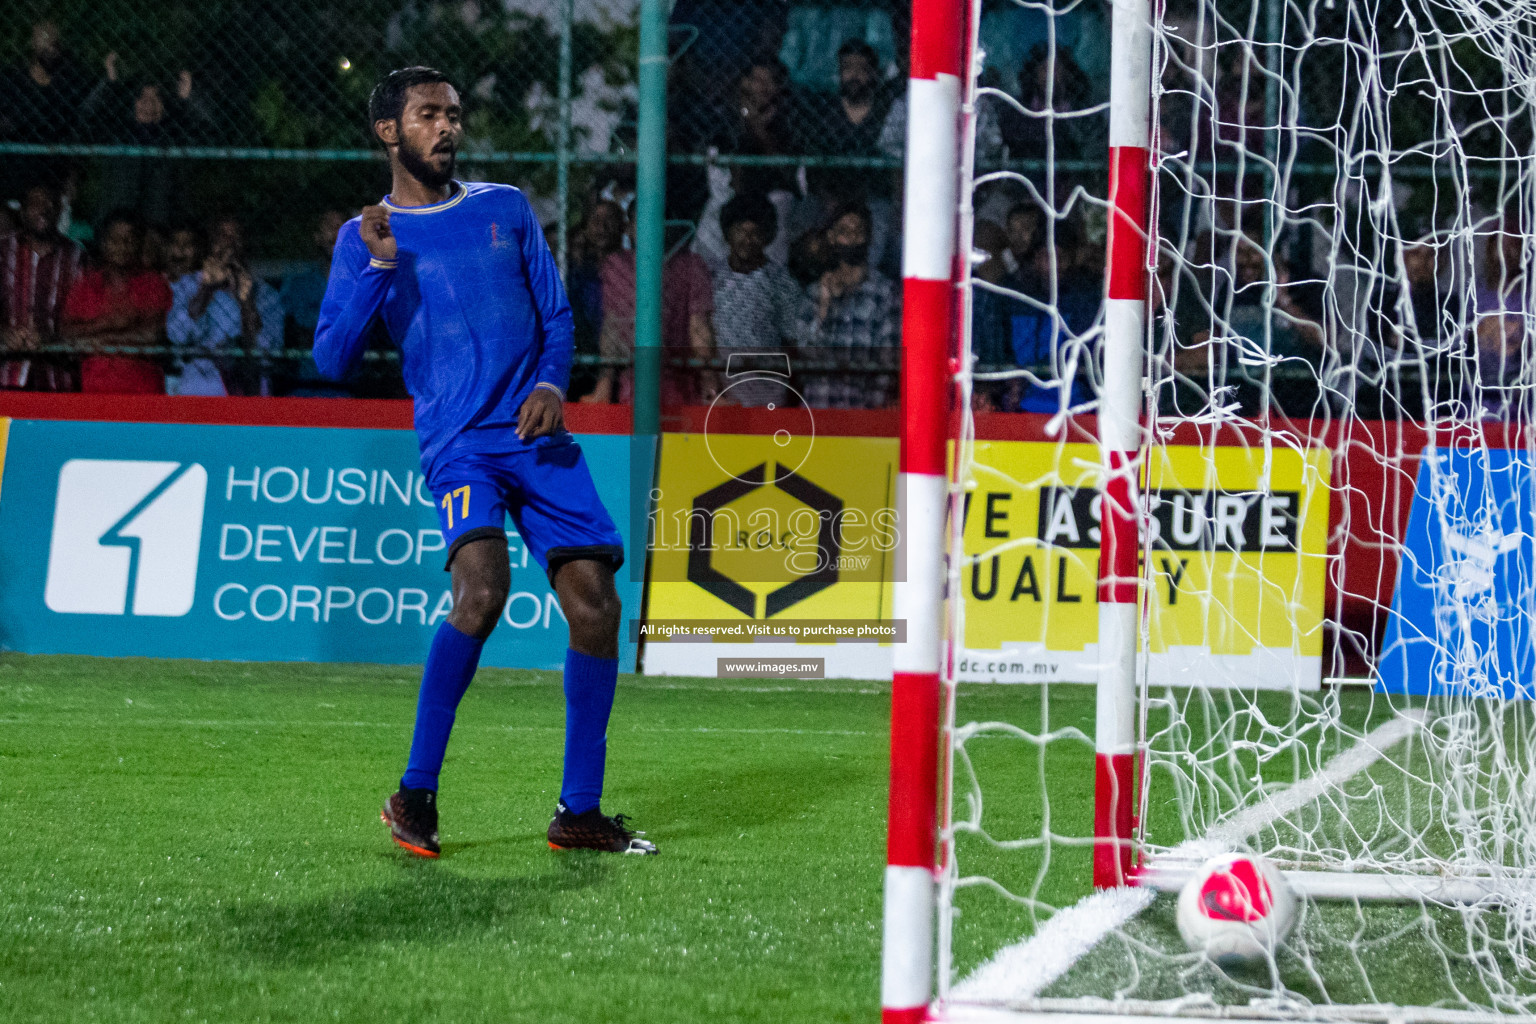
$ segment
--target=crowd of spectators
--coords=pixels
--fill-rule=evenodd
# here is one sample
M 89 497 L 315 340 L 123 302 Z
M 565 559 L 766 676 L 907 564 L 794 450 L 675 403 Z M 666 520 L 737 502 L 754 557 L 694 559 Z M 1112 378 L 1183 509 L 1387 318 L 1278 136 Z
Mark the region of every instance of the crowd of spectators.
M 684 0 L 672 11 L 673 26 L 696 35 L 672 67 L 669 128 L 674 152 L 708 151 L 768 161 L 670 168 L 667 253 L 663 274 L 664 403 L 727 401 L 761 405 L 782 401 L 790 384 L 813 406 L 882 408 L 897 401 L 900 323 L 900 180 L 906 121 L 902 59 L 906 4 L 873 0 L 860 7 L 822 8 L 775 0 Z M 89 260 L 82 246 L 91 232 L 22 227 L 8 235 L 10 264 L 34 259 L 58 280 L 31 298 L 33 313 L 7 307 L 14 326 L 0 342 L 7 370 L 0 386 L 205 394 L 348 394 L 357 390 L 320 380 L 305 360 L 275 357 L 308 344 L 341 211 L 322 214 L 314 236 L 322 251 L 311 265 L 268 280 L 251 269 L 243 224 L 229 216 L 184 221 L 182 162 L 128 154 L 104 160 L 91 194 L 100 216 Z M 0 140 L 51 142 L 112 125 L 103 139 L 150 148 L 218 137 L 199 73 L 186 68 L 159 78 L 132 69 L 113 51 L 95 63 L 77 59 L 52 20 L 36 22 L 22 60 L 6 74 L 14 101 L 0 115 Z M 582 359 L 573 375 L 572 398 L 622 403 L 631 397 L 635 298 L 631 189 L 592 194 L 570 240 L 567 277 Z M 1062 109 L 1089 97 L 1071 90 L 1088 80 L 1068 44 L 1055 50 L 1056 89 L 1036 89 L 1052 17 L 999 4 L 985 16 L 987 33 L 1031 40 L 1031 46 L 988 63 L 988 81 Z M 982 118 L 982 158 L 1042 158 L 1046 137 L 1037 124 L 993 112 Z M 791 357 L 792 381 L 735 386 L 724 359 L 734 352 L 778 352 Z M 70 189 L 30 188 L 18 212 L 26 224 L 71 222 Z M 1056 19 L 1055 36 L 1077 40 L 1091 65 L 1092 13 L 1083 5 Z M 995 354 L 1008 364 L 1017 350 L 1036 358 L 1051 341 L 1015 343 L 1012 323 L 1002 314 L 994 331 L 1007 336 Z M 0 171 L 0 197 L 21 195 L 22 183 Z M 996 401 L 1019 408 L 1030 389 L 1016 388 Z M 496 94 L 470 75 L 469 91 L 482 99 Z M 11 176 L 28 172 L 28 160 L 5 161 Z M 41 277 L 25 276 L 16 288 L 41 288 Z M 82 298 L 68 299 L 74 278 Z
M 242 221 L 226 214 L 202 223 L 180 221 L 168 228 L 148 223 L 132 208 L 113 209 L 95 226 L 92 252 L 60 229 L 62 201 L 56 188 L 41 184 L 30 186 L 0 226 L 0 388 L 121 394 L 262 395 L 305 392 L 307 386 L 328 394 L 351 394 L 319 382 L 307 360 L 280 360 L 284 347 L 309 346 L 328 269 L 323 261 L 283 277 L 280 290 L 250 268 Z M 346 213 L 328 210 L 321 216 L 314 236 L 326 262 Z
M 663 404 L 706 404 L 719 399 L 732 404 L 761 406 L 783 402 L 790 385 L 817 408 L 885 408 L 897 400 L 896 375 L 899 371 L 900 284 L 871 264 L 871 212 L 864 204 L 849 201 L 831 211 L 824 224 L 798 238 L 799 259 L 788 261 L 779 240 L 779 211 L 769 197 L 746 192 L 727 201 L 717 215 L 724 252 L 705 256 L 686 245 L 687 237 L 672 239 L 662 270 Z M 615 228 L 624 216 L 618 204 L 601 199 L 574 233 L 569 277 L 579 351 L 601 356 L 602 369 L 589 378 L 573 382 L 571 397 L 588 402 L 627 402 L 631 399 L 635 322 L 635 258 L 632 246 L 634 203 L 623 236 Z M 758 375 L 737 383 L 728 365 L 732 354 L 787 356 L 793 377 L 780 382 Z
M 24 60 L 0 75 L 7 101 L 0 110 L 0 140 L 27 143 L 74 142 L 83 125 L 109 125 L 111 141 L 137 147 L 158 147 L 196 143 L 214 122 L 192 72 L 183 68 L 167 81 L 141 73 L 129 73 L 117 52 L 108 52 L 96 69 L 85 68 L 64 46 L 56 22 L 45 19 L 33 24 Z M 102 209 L 134 209 L 152 223 L 167 223 L 172 217 L 174 199 L 182 190 L 180 163 L 146 156 L 121 156 L 104 165 Z M 9 195 L 19 191 L 46 161 L 12 157 L 0 169 L 0 190 Z
M 92 249 L 61 231 L 62 201 L 56 188 L 37 183 L 0 219 L 0 388 L 121 394 L 242 395 L 347 395 L 355 391 L 320 379 L 308 359 L 283 359 L 284 349 L 303 351 L 311 343 L 336 238 L 349 213 L 325 210 L 315 224 L 316 259 L 271 282 L 251 268 L 242 221 L 230 214 L 162 228 L 127 207 L 109 212 L 94 227 Z M 882 350 L 894 360 L 899 334 L 899 291 L 894 281 L 869 265 L 870 214 L 865 206 L 851 203 L 833 212 L 826 227 L 804 242 L 813 276 L 802 285 L 768 254 L 778 232 L 777 210 L 766 198 L 744 195 L 728 201 L 721 215 L 728 250 L 717 268 L 687 246 L 675 246 L 663 270 L 663 344 L 670 357 L 663 376 L 664 400 L 670 404 L 710 402 L 726 383 L 711 361 L 729 351 L 814 353 L 822 362 Z M 571 397 L 594 401 L 630 401 L 635 312 L 634 205 L 599 201 L 572 238 L 569 289 L 582 351 L 603 356 L 602 366 L 583 365 Z M 881 408 L 895 399 L 889 361 L 884 374 L 808 372 L 801 383 L 809 401 L 822 406 Z M 773 387 L 736 389 L 731 400 L 764 405 L 782 396 Z
M 270 282 L 251 269 L 243 224 L 224 215 L 194 223 L 175 221 L 174 160 L 112 159 L 101 192 L 109 213 L 95 225 L 94 254 L 59 229 L 66 217 L 60 190 L 33 183 L 16 206 L 16 231 L 3 231 L 8 287 L 1 387 L 199 395 L 349 394 L 315 376 L 307 361 L 277 358 L 283 349 L 304 348 L 312 335 L 330 253 L 345 213 L 331 210 L 320 216 L 315 236 L 322 257 L 311 266 Z M 895 402 L 900 324 L 896 199 L 899 170 L 833 167 L 740 166 L 716 178 L 687 230 L 669 237 L 663 276 L 663 401 L 668 404 L 708 403 L 731 385 L 716 358 L 731 351 L 792 353 L 796 387 L 815 407 L 882 408 Z M 904 117 L 879 53 L 863 39 L 849 38 L 833 54 L 838 88 L 833 93 L 793 92 L 788 69 L 775 58 L 749 60 L 735 85 L 735 112 L 716 126 L 715 141 L 733 151 L 764 155 L 880 155 L 895 118 Z M 583 360 L 571 396 L 594 402 L 625 402 L 631 398 L 636 286 L 632 193 L 619 202 L 598 198 L 572 236 L 567 275 Z M 39 23 L 26 66 L 16 71 L 28 110 L 56 115 L 115 103 L 150 145 L 169 140 L 175 127 L 199 116 L 191 76 L 183 73 L 169 92 L 154 83 L 125 83 L 110 55 L 95 86 L 64 56 L 51 23 Z M 728 401 L 762 404 L 783 400 L 784 389 L 761 383 L 731 390 Z M 687 175 L 677 175 L 671 193 L 686 195 Z
M 679 0 L 671 20 L 697 34 L 672 67 L 668 140 L 674 151 L 714 153 L 731 159 L 669 168 L 662 310 L 663 404 L 780 404 L 794 388 L 812 408 L 887 408 L 899 401 L 901 168 L 907 121 L 895 7 L 811 8 L 770 0 Z M 1 173 L 0 280 L 0 388 L 85 392 L 329 396 L 400 393 L 398 381 L 323 381 L 309 360 L 283 354 L 308 350 L 344 210 L 325 210 L 314 219 L 312 259 L 263 273 L 252 266 L 245 223 L 230 215 L 187 219 L 178 161 L 129 154 L 105 160 L 92 196 L 103 215 L 84 231 L 64 188 L 14 180 L 33 163 L 8 158 Z M 1402 249 L 1403 284 L 1386 274 L 1292 273 L 1295 237 L 1265 238 L 1257 226 L 1210 223 L 1157 275 L 1154 308 L 1176 384 L 1160 397 L 1167 410 L 1190 413 L 1233 400 L 1248 414 L 1270 405 L 1301 414 L 1319 412 L 1320 381 L 1331 398 L 1417 417 L 1441 390 L 1465 394 L 1472 379 L 1490 416 L 1508 412 L 1527 359 L 1521 231 L 1506 225 L 1490 235 L 1475 287 L 1451 278 L 1444 253 L 1425 243 Z M 1014 99 L 978 105 L 977 163 L 1053 161 L 1052 178 L 1000 178 L 976 194 L 970 310 L 977 410 L 1051 413 L 1088 404 L 1104 291 L 1103 207 L 1070 198 L 1076 188 L 1103 189 L 1105 28 L 1099 7 L 1080 3 L 1053 17 L 1032 7 L 1004 3 L 983 8 L 984 81 Z M 124 128 L 126 140 L 148 148 L 194 140 L 213 117 L 190 70 L 162 82 L 126 74 L 115 52 L 89 70 L 70 57 L 51 21 L 36 23 L 25 55 L 5 76 L 12 100 L 0 113 L 0 140 L 54 141 L 52 125 L 108 119 Z M 636 306 L 633 177 L 598 171 L 569 238 L 566 280 L 578 338 L 570 398 L 594 403 L 630 401 Z M 1437 347 L 1427 389 L 1385 382 L 1405 364 L 1409 345 Z M 790 374 L 733 381 L 730 355 L 782 355 Z M 1254 148 L 1236 99 L 1220 94 L 1225 141 Z M 1477 324 L 1460 342 L 1450 338 L 1456 323 Z M 1410 396 L 1388 410 L 1383 395 Z
M 1444 397 L 1478 402 L 1484 416 L 1513 416 L 1525 389 L 1531 356 L 1525 313 L 1525 231 L 1504 221 L 1486 234 L 1475 284 L 1447 275 L 1448 252 L 1428 241 L 1401 248 L 1402 278 L 1377 273 L 1337 274 L 1331 284 L 1294 278 L 1282 240 L 1266 247 L 1257 231 L 1205 231 L 1183 261 L 1164 256 L 1154 286 L 1154 348 L 1162 344 L 1176 383 L 1161 398 L 1168 414 L 1198 414 L 1215 399 L 1253 415 L 1268 406 L 1299 415 L 1326 413 L 1323 394 L 1360 414 L 1419 417 Z M 157 227 L 130 209 L 113 210 L 96 223 L 91 251 L 61 230 L 62 200 L 53 188 L 35 184 L 0 216 L 0 389 L 132 394 L 343 396 L 379 392 L 323 380 L 303 353 L 311 343 L 336 238 L 349 213 L 327 209 L 313 224 L 314 259 L 271 281 L 251 268 L 242 221 L 229 215 Z M 717 213 L 724 254 L 701 254 L 698 236 L 671 237 L 662 275 L 663 403 L 670 405 L 722 402 L 753 407 L 784 403 L 792 386 L 812 408 L 886 408 L 898 401 L 900 284 L 872 263 L 872 211 L 855 200 L 834 208 L 821 225 L 782 245 L 779 209 L 767 195 L 744 193 L 730 198 Z M 1087 403 L 1104 291 L 1102 249 L 1076 217 L 1048 218 L 1034 200 L 974 221 L 974 284 L 970 310 L 976 410 L 1051 413 Z M 575 315 L 579 359 L 569 397 L 585 402 L 628 402 L 632 399 L 636 288 L 633 200 L 597 199 L 571 236 L 568 289 Z M 733 381 L 729 356 L 779 354 L 791 372 Z M 1409 364 L 1422 376 L 1402 379 Z

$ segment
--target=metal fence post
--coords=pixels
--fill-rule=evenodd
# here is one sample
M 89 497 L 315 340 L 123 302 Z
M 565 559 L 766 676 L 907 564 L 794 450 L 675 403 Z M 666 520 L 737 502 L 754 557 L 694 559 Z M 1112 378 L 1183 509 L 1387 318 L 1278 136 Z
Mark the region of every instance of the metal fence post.
M 560 8 L 557 151 L 557 262 L 562 280 L 568 280 L 569 228 L 569 175 L 571 151 L 572 36 L 574 13 L 574 0 L 562 0 Z
M 636 241 L 636 310 L 634 348 L 633 432 L 637 435 L 657 436 L 660 422 L 661 305 L 666 162 L 667 24 L 667 7 L 662 0 L 642 0 L 638 83 L 639 89 Z

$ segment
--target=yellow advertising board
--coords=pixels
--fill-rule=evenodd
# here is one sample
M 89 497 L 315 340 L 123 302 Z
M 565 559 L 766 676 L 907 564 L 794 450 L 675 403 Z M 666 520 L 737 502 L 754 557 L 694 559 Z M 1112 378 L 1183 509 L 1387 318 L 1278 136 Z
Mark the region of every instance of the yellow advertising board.
M 1152 449 L 1142 477 L 1150 503 L 1150 592 L 1145 595 L 1149 682 L 1154 684 L 1316 689 L 1320 685 L 1327 529 L 1329 453 L 1324 450 L 1172 447 Z M 1096 586 L 1099 544 L 1099 453 L 1094 445 L 1027 442 L 977 442 L 973 486 L 964 499 L 964 642 L 955 665 L 963 681 L 1095 681 L 1099 664 Z
M 818 633 L 815 640 L 760 636 L 755 642 L 746 630 L 749 624 L 882 621 L 891 619 L 892 579 L 899 576 L 896 521 L 897 441 L 886 438 L 819 437 L 804 440 L 762 435 L 665 434 L 649 526 L 651 553 L 647 627 L 676 622 L 710 624 L 715 633 L 678 636 L 647 634 L 646 673 L 715 675 L 717 658 L 773 654 L 773 647 L 802 652 L 813 642 L 829 675 L 877 678 L 889 675 L 891 662 L 889 642 L 829 643 Z
M 5 417 L 0 417 L 0 494 L 3 494 L 3 486 L 5 459 L 8 438 L 10 419 Z
M 898 444 L 893 439 L 817 438 L 810 446 L 762 435 L 666 434 L 650 522 L 651 572 L 645 640 L 647 673 L 714 675 L 718 658 L 805 652 L 814 643 L 829 675 L 880 679 L 891 672 L 891 642 L 829 643 L 823 636 L 788 639 L 785 632 L 812 623 L 866 623 L 892 620 L 892 584 L 903 573 L 896 516 Z M 1329 458 L 1325 450 L 1166 447 L 1152 450 L 1141 477 L 1150 505 L 1151 567 L 1146 594 L 1149 680 L 1156 684 L 1315 689 L 1320 684 Z M 954 664 L 962 681 L 1094 683 L 1098 665 L 1099 452 L 1094 445 L 1032 442 L 976 442 L 972 478 L 963 503 L 963 637 Z

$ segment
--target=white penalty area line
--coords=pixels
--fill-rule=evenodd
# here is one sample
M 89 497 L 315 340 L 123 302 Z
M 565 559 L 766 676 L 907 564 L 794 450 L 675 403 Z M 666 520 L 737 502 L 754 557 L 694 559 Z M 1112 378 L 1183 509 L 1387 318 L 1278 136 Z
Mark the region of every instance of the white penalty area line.
M 1054 914 L 1032 937 L 1001 950 L 951 989 L 950 1000 L 958 1004 L 1015 1004 L 1032 1000 L 1104 939 L 1150 905 L 1158 892 L 1151 886 L 1138 886 L 1101 890 Z M 1336 788 L 1382 759 L 1386 751 L 1423 726 L 1427 713 L 1418 709 L 1406 711 L 1362 737 L 1356 745 L 1330 759 L 1319 773 L 1276 793 L 1216 824 L 1204 837 L 1183 843 L 1165 856 L 1185 865 L 1236 847 L 1269 824 L 1319 799 L 1329 788 Z M 974 1014 L 993 1012 L 983 1007 L 951 1008 L 947 1019 L 955 1022 L 988 1019 Z
M 1007 1003 L 1030 999 L 1062 975 L 1110 933 L 1144 910 L 1157 895 L 1153 890 L 1131 887 L 1120 887 L 1096 892 L 1055 914 L 1029 939 L 1003 949 L 951 990 L 951 999 L 958 1002 Z
M 1262 802 L 1247 807 L 1212 827 L 1203 838 L 1185 842 L 1165 856 L 1176 859 L 1202 859 L 1213 854 L 1201 854 L 1209 849 L 1217 853 L 1232 849 L 1277 820 L 1313 803 L 1329 790 L 1338 788 L 1349 779 L 1365 771 L 1382 758 L 1388 750 L 1422 727 L 1427 717 L 1425 709 L 1410 709 L 1398 712 L 1397 717 L 1366 734 L 1358 743 L 1329 760 L 1318 773 L 1287 788 L 1265 796 Z

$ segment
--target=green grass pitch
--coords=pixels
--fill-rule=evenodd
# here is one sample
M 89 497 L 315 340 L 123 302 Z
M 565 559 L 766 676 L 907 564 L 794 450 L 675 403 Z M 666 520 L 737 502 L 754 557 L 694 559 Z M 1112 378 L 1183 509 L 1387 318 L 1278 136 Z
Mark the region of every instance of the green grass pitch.
M 0 662 L 0 1018 L 8 1022 L 623 1021 L 870 1021 L 877 1011 L 889 693 L 888 684 L 623 678 L 611 727 L 606 809 L 632 814 L 663 851 L 654 858 L 551 852 L 543 838 L 558 790 L 564 713 L 557 676 L 547 673 L 483 670 L 462 705 L 442 778 L 442 860 L 414 861 L 391 845 L 377 809 L 403 769 L 414 714 L 418 669 L 407 667 L 238 664 L 6 655 Z M 982 688 L 981 710 L 1002 718 L 1028 701 L 1024 688 Z M 1001 913 L 995 945 L 1019 935 L 1020 918 Z
M 542 838 L 558 792 L 564 704 L 555 673 L 483 670 L 462 706 L 442 778 L 442 860 L 420 862 L 392 846 L 377 810 L 404 766 L 419 676 L 416 667 L 245 664 L 3 655 L 0 670 L 0 1021 L 221 1022 L 789 1022 L 869 1021 L 877 1014 L 890 686 L 863 682 L 622 678 L 611 729 L 606 809 L 632 814 L 663 851 L 655 858 L 550 851 Z M 1464 967 L 1422 968 L 1462 942 L 1452 917 L 1409 912 L 1324 909 L 1308 921 L 1354 939 L 1347 950 L 1319 934 L 1315 965 L 1285 964 L 1288 988 L 1316 999 L 1313 970 L 1328 976 L 1325 997 L 1422 1003 L 1444 999 L 1446 975 L 1476 987 Z M 973 739 L 966 748 L 983 793 L 987 830 L 998 839 L 1091 834 L 1093 754 L 1089 743 Z M 1164 900 L 1049 989 L 1047 995 L 1111 995 L 1134 976 L 1137 998 L 1166 998 L 1196 986 Z M 965 833 L 959 837 L 961 874 L 984 877 L 1045 907 L 1067 907 L 1090 890 L 1090 847 L 1070 842 L 1006 852 Z M 1033 733 L 1074 728 L 1092 735 L 1092 687 L 964 686 L 961 719 L 1007 722 Z M 985 884 L 956 893 L 955 976 L 1031 931 L 1029 910 Z M 1371 707 L 1365 695 L 1348 695 L 1342 710 L 1363 725 Z M 1173 813 L 1166 788 L 1149 808 L 1155 823 Z

